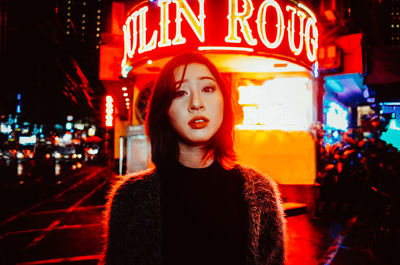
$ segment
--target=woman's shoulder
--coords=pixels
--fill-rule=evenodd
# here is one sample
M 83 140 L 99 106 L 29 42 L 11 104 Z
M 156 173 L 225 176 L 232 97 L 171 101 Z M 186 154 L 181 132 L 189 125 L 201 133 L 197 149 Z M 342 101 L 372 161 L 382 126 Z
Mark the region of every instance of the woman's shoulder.
M 121 200 L 126 201 L 126 199 L 131 198 L 138 194 L 140 192 L 145 192 L 153 186 L 157 184 L 157 174 L 155 168 L 151 168 L 149 169 L 122 176 L 116 181 L 112 184 L 110 189 L 108 193 L 108 200 L 116 200 L 120 199 Z
M 271 177 L 251 167 L 239 164 L 238 164 L 232 169 L 240 173 L 244 179 L 245 192 L 250 193 L 266 193 L 274 197 L 278 195 L 279 197 L 279 192 L 277 184 Z
M 140 220 L 144 222 L 149 221 L 143 217 L 149 217 L 149 211 L 155 207 L 157 207 L 158 200 L 159 182 L 155 168 L 123 176 L 118 180 L 111 184 L 107 197 L 107 202 L 103 214 L 105 222 L 104 223 L 106 231 L 113 231 L 118 230 Z M 128 233 L 132 227 L 123 230 Z
M 275 181 L 269 176 L 251 167 L 245 165 L 239 164 L 237 164 L 231 169 L 238 172 L 244 177 L 245 181 L 258 182 L 258 181 L 269 182 L 272 184 L 270 185 L 276 185 Z

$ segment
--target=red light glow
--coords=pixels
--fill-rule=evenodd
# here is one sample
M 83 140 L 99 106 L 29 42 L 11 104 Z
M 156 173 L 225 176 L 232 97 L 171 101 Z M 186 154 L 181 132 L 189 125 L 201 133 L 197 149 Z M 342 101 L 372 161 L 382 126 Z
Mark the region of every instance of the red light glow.
M 243 51 L 252 52 L 255 50 L 251 48 L 241 47 L 234 47 L 224 46 L 226 47 L 218 46 L 201 46 L 203 47 L 198 47 L 198 50 L 203 51 L 209 50 L 222 51 Z

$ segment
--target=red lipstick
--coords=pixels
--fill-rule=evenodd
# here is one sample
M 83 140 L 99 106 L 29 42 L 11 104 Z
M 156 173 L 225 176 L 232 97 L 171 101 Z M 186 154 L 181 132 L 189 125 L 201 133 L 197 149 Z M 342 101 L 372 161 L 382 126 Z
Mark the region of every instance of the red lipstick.
M 195 117 L 188 122 L 189 126 L 193 129 L 201 129 L 207 126 L 210 120 L 203 116 L 198 116 L 196 117 Z

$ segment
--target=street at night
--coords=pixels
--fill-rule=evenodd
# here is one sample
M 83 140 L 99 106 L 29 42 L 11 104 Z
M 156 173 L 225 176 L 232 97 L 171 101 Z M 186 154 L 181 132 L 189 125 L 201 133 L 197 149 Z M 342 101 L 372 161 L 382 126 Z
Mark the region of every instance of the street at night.
M 61 183 L 55 183 L 51 185 L 44 183 L 33 183 L 24 185 L 1 187 L 1 194 L 2 204 L 0 247 L 1 251 L 0 264 L 47 264 L 51 263 L 60 264 L 64 262 L 76 262 L 73 264 L 97 264 L 103 245 L 103 228 L 101 220 L 104 207 L 106 190 L 109 186 L 112 174 L 105 167 L 97 166 L 90 166 L 63 176 Z
M 103 247 L 103 216 L 105 197 L 111 184 L 119 179 L 118 175 L 112 173 L 105 167 L 92 165 L 64 175 L 61 183 L 32 183 L 1 187 L 1 196 L 2 206 L 0 210 L 2 214 L 0 221 L 0 243 L 1 255 L 0 264 L 97 264 L 101 256 Z M 338 265 L 351 264 L 370 265 L 379 264 L 368 251 L 368 237 L 366 223 L 360 222 L 354 218 L 346 221 L 339 218 L 319 218 L 314 215 L 311 209 L 306 209 L 305 204 L 293 203 L 285 203 L 284 207 L 287 215 L 287 264 L 299 265 L 314 264 L 334 264 Z

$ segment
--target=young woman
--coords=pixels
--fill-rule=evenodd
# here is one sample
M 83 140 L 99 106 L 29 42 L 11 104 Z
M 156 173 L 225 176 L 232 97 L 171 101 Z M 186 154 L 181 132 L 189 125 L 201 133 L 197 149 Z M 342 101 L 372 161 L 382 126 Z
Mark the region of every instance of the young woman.
M 104 263 L 111 264 L 175 265 L 179 264 L 226 265 L 272 265 L 284 263 L 284 218 L 279 196 L 274 182 L 256 171 L 235 163 L 236 157 L 233 148 L 233 115 L 230 89 L 226 87 L 216 67 L 204 56 L 193 53 L 185 53 L 170 60 L 163 69 L 155 86 L 148 110 L 146 122 L 147 133 L 152 147 L 152 158 L 155 168 L 131 176 L 114 187 L 111 193 L 106 213 L 107 233 Z

